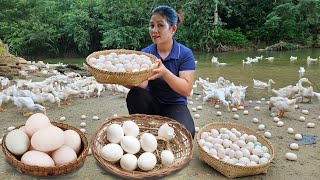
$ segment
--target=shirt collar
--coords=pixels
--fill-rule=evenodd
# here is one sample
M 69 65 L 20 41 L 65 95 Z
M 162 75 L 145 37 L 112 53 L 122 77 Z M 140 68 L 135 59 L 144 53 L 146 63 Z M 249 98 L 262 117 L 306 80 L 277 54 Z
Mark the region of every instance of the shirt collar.
M 172 59 L 178 59 L 179 57 L 179 43 L 175 40 L 173 38 L 173 47 L 171 51 L 168 56 L 164 59 L 164 61 Z M 157 50 L 157 46 L 158 45 L 154 44 L 152 50 L 152 54 L 156 54 L 157 58 L 162 59 L 160 55 L 158 54 Z

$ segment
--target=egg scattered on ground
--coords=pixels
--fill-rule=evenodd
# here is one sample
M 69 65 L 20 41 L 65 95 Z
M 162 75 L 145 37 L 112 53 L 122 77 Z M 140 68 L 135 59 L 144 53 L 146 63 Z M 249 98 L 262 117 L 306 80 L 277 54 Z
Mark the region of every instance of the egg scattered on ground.
M 194 116 L 197 120 L 198 118 L 199 120 L 200 116 L 199 114 L 195 114 Z
M 65 121 L 66 119 L 66 117 L 60 117 L 60 121 Z
M 300 134 L 295 134 L 295 139 L 298 140 L 302 139 L 302 135 Z
M 196 112 L 198 110 L 194 107 L 193 107 L 190 109 L 194 112 Z
M 85 122 L 81 122 L 80 125 L 80 127 L 85 127 L 86 125 L 86 123 Z
M 265 125 L 261 124 L 258 126 L 259 131 L 260 130 L 264 130 L 265 129 Z
M 81 118 L 82 119 L 86 119 L 86 115 L 82 115 Z
M 200 128 L 199 130 L 199 127 L 195 127 L 195 132 L 199 132 Z
M 188 101 L 188 104 L 193 105 L 193 101 Z
M 307 123 L 307 127 L 310 128 L 314 128 L 315 127 L 315 123 Z
M 290 149 L 294 150 L 298 150 L 299 149 L 299 145 L 296 143 L 292 143 L 289 145 Z
M 244 115 L 248 115 L 249 114 L 248 110 L 244 110 L 243 113 Z
M 99 120 L 99 117 L 97 116 L 93 116 L 93 118 L 91 119 L 95 120 Z
M 282 127 L 284 125 L 283 121 L 279 121 L 278 123 L 277 121 L 277 126 L 280 127 Z
M 299 118 L 299 122 L 300 121 L 304 122 L 305 121 L 305 117 L 304 116 L 300 116 Z
M 298 159 L 296 155 L 297 154 L 291 153 L 286 153 L 285 157 L 287 157 L 285 158 L 292 161 L 296 161 Z
M 216 114 L 217 116 L 221 116 L 223 114 L 219 111 L 217 111 Z
M 287 130 L 287 131 L 289 134 L 293 134 L 294 133 L 294 129 L 289 127 Z
M 234 117 L 234 119 L 238 120 L 239 119 L 239 115 L 236 114 L 232 117 Z
M 13 126 L 11 126 L 7 128 L 8 133 L 9 132 L 13 130 L 14 129 L 16 128 Z
M 265 138 L 266 137 L 267 138 L 271 138 L 271 133 L 267 131 L 264 133 Z

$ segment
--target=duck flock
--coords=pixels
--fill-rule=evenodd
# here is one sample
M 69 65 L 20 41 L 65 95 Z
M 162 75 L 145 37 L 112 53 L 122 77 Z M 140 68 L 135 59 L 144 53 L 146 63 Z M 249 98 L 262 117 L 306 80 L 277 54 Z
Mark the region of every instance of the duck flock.
M 64 73 L 63 74 L 54 69 L 58 66 L 66 66 L 62 63 L 54 64 L 46 64 L 41 61 L 37 62 L 28 62 L 27 66 L 23 67 L 20 74 L 21 79 L 15 79 L 10 81 L 7 77 L 0 76 L 0 112 L 5 111 L 4 104 L 12 102 L 17 108 L 21 110 L 23 116 L 27 116 L 36 111 L 46 113 L 46 109 L 50 106 L 55 104 L 60 107 L 62 103 L 68 105 L 69 100 L 75 97 L 77 97 L 85 99 L 93 97 L 100 97 L 102 92 L 109 90 L 113 92 L 113 94 L 118 93 L 123 94 L 125 97 L 129 90 L 123 86 L 111 84 L 103 84 L 97 83 L 94 77 L 81 76 L 79 73 L 72 72 Z M 34 81 L 31 79 L 25 79 L 30 75 L 40 75 L 42 80 L 40 81 Z

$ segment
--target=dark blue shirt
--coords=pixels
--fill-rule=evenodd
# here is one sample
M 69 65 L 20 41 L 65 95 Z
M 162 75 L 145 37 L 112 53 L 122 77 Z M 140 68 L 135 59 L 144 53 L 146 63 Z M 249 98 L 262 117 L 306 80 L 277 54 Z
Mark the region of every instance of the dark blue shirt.
M 149 53 L 154 55 L 161 60 L 165 67 L 175 75 L 179 77 L 179 71 L 195 70 L 195 61 L 193 53 L 190 49 L 174 40 L 173 43 L 173 47 L 169 55 L 163 60 L 157 51 L 157 45 L 153 44 L 141 50 L 144 52 Z M 162 77 L 151 81 L 150 80 L 147 88 L 153 97 L 155 97 L 160 103 L 165 104 L 182 104 L 187 105 L 187 98 L 175 92 L 165 81 Z

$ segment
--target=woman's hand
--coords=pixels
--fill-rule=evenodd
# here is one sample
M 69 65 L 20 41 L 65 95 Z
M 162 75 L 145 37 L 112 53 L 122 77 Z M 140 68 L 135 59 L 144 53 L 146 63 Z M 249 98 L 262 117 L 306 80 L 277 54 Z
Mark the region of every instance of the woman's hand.
M 165 67 L 160 59 L 156 59 L 156 63 L 158 64 L 157 68 L 153 70 L 153 75 L 149 78 L 148 79 L 148 80 L 152 80 L 162 77 L 166 76 L 169 72 L 169 70 Z

